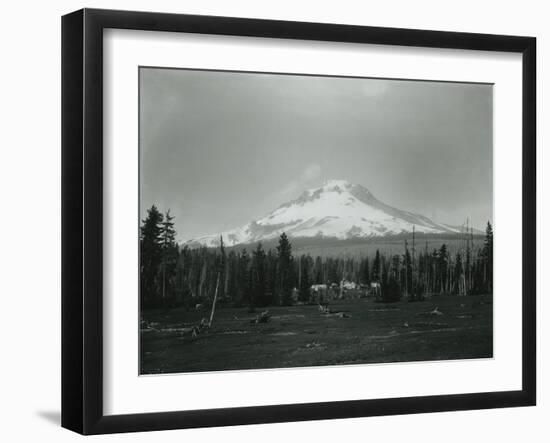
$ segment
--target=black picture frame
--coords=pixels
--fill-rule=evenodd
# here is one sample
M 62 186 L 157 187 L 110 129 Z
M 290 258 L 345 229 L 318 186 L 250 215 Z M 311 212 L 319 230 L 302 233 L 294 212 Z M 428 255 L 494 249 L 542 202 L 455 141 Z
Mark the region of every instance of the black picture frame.
M 536 401 L 536 59 L 536 38 L 526 37 L 402 29 L 207 16 L 83 9 L 64 16 L 62 20 L 62 426 L 82 434 L 95 434 L 340 418 L 525 406 L 535 405 Z M 522 118 L 523 197 L 522 232 L 522 390 L 493 392 L 280 405 L 119 415 L 104 415 L 103 408 L 102 276 L 103 256 L 103 110 L 103 31 L 109 28 L 308 40 L 509 52 L 522 54 L 523 77 Z

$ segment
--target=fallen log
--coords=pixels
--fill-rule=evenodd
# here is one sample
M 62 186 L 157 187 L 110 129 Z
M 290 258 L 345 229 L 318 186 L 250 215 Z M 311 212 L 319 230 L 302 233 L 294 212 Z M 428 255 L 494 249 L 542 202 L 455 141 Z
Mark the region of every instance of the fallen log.
M 323 316 L 328 317 L 348 318 L 349 318 L 353 317 L 351 315 L 341 311 L 337 312 L 331 312 L 322 314 Z
M 269 311 L 263 311 L 262 313 L 258 314 L 255 318 L 251 320 L 251 323 L 256 324 L 262 323 L 266 323 L 270 320 L 271 316 L 269 313 Z

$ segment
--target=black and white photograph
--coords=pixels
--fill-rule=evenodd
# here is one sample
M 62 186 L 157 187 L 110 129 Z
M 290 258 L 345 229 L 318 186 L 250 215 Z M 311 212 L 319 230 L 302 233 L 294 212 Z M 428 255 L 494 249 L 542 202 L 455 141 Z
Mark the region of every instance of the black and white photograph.
M 550 384 L 543 379 L 550 368 L 550 322 L 545 321 L 550 283 L 545 271 L 550 268 L 550 155 L 543 155 L 550 112 L 550 31 L 546 3 L 529 0 L 511 6 L 495 0 L 463 2 L 445 7 L 438 0 L 359 2 L 213 0 L 184 2 L 33 0 L 3 3 L 2 136 L 0 186 L 3 204 L 1 255 L 2 320 L 0 389 L 3 420 L 0 441 L 73 443 L 93 435 L 93 442 L 224 443 L 336 442 L 350 438 L 397 443 L 549 442 Z
M 153 374 L 487 358 L 493 358 L 493 84 L 223 71 L 139 67 L 140 296 L 140 374 Z

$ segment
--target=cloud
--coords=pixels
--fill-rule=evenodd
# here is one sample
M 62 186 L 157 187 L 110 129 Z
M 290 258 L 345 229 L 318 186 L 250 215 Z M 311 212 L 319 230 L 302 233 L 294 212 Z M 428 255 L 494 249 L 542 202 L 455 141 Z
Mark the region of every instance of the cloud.
M 321 173 L 321 167 L 318 163 L 314 163 L 307 166 L 302 173 L 300 179 L 301 181 L 306 182 L 314 180 L 320 177 Z
M 320 178 L 322 170 L 320 165 L 316 163 L 313 163 L 306 166 L 301 173 L 298 178 L 287 183 L 287 185 L 283 187 L 280 193 L 282 196 L 287 197 L 289 196 L 294 197 L 305 188 L 311 185 L 315 181 Z
M 389 86 L 388 81 L 384 80 L 370 80 L 372 81 L 361 82 L 361 91 L 364 96 L 371 97 L 376 97 L 385 94 Z

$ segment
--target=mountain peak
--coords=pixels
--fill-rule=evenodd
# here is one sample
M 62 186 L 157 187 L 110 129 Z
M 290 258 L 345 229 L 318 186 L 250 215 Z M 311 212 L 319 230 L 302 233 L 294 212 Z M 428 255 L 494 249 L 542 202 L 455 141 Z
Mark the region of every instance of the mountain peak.
M 354 186 L 353 184 L 346 180 L 340 179 L 330 179 L 325 181 L 322 187 L 328 189 L 340 188 L 343 189 L 350 188 Z
M 357 192 L 366 195 L 372 195 L 368 189 L 362 185 L 355 184 L 347 180 L 341 179 L 330 179 L 325 181 L 320 189 L 324 191 L 344 191 Z M 316 191 L 316 189 L 310 190 L 310 192 Z
M 305 195 L 315 195 L 324 192 L 338 192 L 336 193 L 348 192 L 350 195 L 366 204 L 372 204 L 379 203 L 370 191 L 365 187 L 361 185 L 352 183 L 346 180 L 334 179 L 325 181 L 325 182 L 321 188 L 306 191 Z

